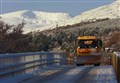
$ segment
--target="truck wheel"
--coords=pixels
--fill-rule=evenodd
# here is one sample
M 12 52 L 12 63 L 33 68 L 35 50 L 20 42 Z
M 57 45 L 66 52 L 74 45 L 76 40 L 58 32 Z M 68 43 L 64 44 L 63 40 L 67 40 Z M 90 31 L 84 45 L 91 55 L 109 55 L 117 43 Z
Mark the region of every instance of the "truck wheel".
M 96 63 L 98 64 L 94 64 L 94 66 L 100 66 L 100 63 Z
M 84 66 L 84 64 L 76 64 L 76 66 Z

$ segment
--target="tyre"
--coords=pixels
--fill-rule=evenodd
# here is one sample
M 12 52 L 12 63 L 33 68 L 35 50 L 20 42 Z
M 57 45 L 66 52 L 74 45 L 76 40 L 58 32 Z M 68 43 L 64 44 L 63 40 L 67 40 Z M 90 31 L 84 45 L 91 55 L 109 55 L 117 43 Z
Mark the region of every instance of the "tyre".
M 100 63 L 96 63 L 96 64 L 93 65 L 95 66 L 100 66 Z
M 84 66 L 84 64 L 76 64 L 76 66 Z

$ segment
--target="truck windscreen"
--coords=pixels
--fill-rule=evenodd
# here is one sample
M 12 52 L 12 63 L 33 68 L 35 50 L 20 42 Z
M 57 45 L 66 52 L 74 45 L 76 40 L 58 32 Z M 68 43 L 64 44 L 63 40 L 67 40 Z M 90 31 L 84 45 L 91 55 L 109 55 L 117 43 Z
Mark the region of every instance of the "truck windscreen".
M 78 46 L 81 48 L 93 48 L 98 47 L 98 41 L 94 40 L 78 40 Z

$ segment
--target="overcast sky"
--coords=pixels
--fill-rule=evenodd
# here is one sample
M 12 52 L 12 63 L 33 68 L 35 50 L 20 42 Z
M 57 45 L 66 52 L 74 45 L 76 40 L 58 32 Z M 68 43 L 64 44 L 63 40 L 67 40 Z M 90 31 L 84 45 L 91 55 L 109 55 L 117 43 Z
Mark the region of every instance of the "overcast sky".
M 34 10 L 48 12 L 63 12 L 68 13 L 73 16 L 78 15 L 82 12 L 98 7 L 104 5 L 112 3 L 115 0 L 1 0 L 0 3 L 1 7 L 0 5 L 1 9 L 0 7 L 1 14 L 12 12 L 16 11 L 25 10 Z

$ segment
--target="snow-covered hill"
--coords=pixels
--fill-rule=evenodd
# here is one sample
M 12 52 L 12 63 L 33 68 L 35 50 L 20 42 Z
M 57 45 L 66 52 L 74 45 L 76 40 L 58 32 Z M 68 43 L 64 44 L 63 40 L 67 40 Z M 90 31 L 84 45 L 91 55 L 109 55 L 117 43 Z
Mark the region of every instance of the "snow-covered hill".
M 48 12 L 34 11 L 24 10 L 22 11 L 18 11 L 10 13 L 4 14 L 1 15 L 3 21 L 7 23 L 12 25 L 16 25 L 22 22 L 25 22 L 26 24 L 24 29 L 26 33 L 27 32 L 38 29 L 41 30 L 47 29 L 45 28 L 44 27 L 52 25 L 56 25 L 57 26 L 56 24 L 59 22 L 63 22 L 69 19 L 71 19 L 71 16 L 69 14 L 65 13 L 52 13 Z
M 43 30 L 56 28 L 56 26 L 62 26 L 71 25 L 82 22 L 94 20 L 98 19 L 102 19 L 106 18 L 113 19 L 120 18 L 120 0 L 116 0 L 116 1 L 108 5 L 102 6 L 88 11 L 84 12 L 79 15 L 72 18 L 69 14 L 65 13 L 52 13 L 48 12 L 34 11 L 27 11 L 29 10 L 20 11 L 4 14 L 3 13 L 2 18 L 6 23 L 13 24 L 17 24 L 22 22 L 23 20 L 26 24 L 26 25 L 24 29 L 26 33 L 27 32 L 34 30 L 41 30 L 39 31 Z
M 111 4 L 99 7 L 88 11 L 84 12 L 77 16 L 65 22 L 63 23 L 65 24 L 58 24 L 62 26 L 67 25 L 72 25 L 78 23 L 87 21 L 91 20 L 102 19 L 106 18 L 113 19 L 120 18 L 120 0 L 117 0 Z

